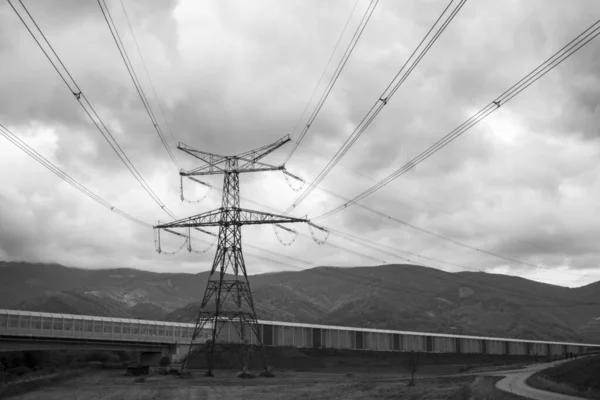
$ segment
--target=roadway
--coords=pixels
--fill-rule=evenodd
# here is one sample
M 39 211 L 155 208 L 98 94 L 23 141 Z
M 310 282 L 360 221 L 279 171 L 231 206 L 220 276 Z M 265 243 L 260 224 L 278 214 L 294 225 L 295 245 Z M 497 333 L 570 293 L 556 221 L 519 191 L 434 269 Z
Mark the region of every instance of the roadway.
M 537 372 L 566 362 L 573 361 L 572 359 L 551 362 L 527 365 L 517 369 L 510 369 L 494 371 L 469 372 L 428 376 L 420 376 L 416 379 L 425 379 L 486 376 L 506 376 L 496 383 L 496 387 L 501 390 L 530 399 L 539 400 L 590 400 L 582 397 L 572 396 L 559 393 L 545 391 L 530 387 L 526 384 L 526 380 L 532 375 Z M 408 376 L 399 377 L 395 376 L 393 377 L 386 377 L 375 379 L 378 382 L 396 382 L 399 380 L 409 380 Z
M 585 398 L 537 389 L 527 385 L 526 380 L 532 375 L 537 372 L 571 360 L 561 360 L 553 362 L 531 365 L 519 370 L 509 371 L 500 371 L 484 374 L 486 375 L 505 376 L 505 378 L 500 380 L 496 383 L 496 387 L 501 390 L 527 398 L 537 400 L 586 400 Z

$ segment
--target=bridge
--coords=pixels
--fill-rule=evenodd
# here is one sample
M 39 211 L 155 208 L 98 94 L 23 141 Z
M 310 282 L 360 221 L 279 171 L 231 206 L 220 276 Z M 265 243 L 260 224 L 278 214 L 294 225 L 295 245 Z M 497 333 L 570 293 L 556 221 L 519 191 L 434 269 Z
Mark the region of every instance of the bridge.
M 168 355 L 174 363 L 180 362 L 187 354 L 195 324 L 173 322 L 49 313 L 19 310 L 0 310 L 0 352 L 26 350 L 86 349 L 118 351 L 123 350 L 140 352 L 145 363 L 157 364 L 161 356 Z M 259 320 L 262 343 L 267 346 L 288 346 L 302 348 L 327 348 L 376 351 L 481 354 L 549 356 L 555 358 L 562 357 L 569 353 L 582 354 L 600 350 L 600 344 L 547 341 L 417 332 L 321 325 Z M 226 325 L 217 339 L 219 343 L 239 343 L 240 339 L 231 325 Z M 210 337 L 210 325 L 193 343 L 200 344 Z M 257 336 L 250 336 L 250 343 L 257 344 Z

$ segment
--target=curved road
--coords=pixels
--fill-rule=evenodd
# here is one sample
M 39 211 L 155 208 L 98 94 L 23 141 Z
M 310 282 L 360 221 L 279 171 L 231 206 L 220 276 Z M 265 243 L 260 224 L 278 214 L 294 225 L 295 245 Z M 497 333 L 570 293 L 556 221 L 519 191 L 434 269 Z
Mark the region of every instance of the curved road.
M 537 371 L 552 367 L 559 364 L 573 360 L 561 360 L 554 362 L 531 365 L 521 370 L 511 371 L 500 371 L 487 374 L 488 375 L 504 376 L 506 377 L 496 383 L 496 387 L 501 390 L 521 396 L 537 400 L 587 400 L 581 397 L 567 395 L 559 393 L 540 390 L 527 385 L 526 380 Z

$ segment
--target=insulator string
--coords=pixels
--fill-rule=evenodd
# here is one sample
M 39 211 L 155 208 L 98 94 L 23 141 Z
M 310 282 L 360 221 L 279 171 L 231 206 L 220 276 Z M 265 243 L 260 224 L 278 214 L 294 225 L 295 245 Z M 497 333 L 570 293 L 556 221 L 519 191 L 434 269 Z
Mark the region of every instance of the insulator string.
M 276 228 L 277 228 L 275 223 L 272 227 L 276 236 L 279 241 L 283 246 L 288 247 L 292 245 L 296 240 L 298 236 L 298 232 L 292 229 L 287 228 L 285 229 L 291 231 L 294 235 L 292 239 L 288 242 L 286 243 L 280 236 Z
M 215 236 L 213 241 L 208 247 L 204 249 L 199 251 L 195 250 L 193 250 L 191 242 L 191 229 L 192 228 L 188 227 L 188 234 L 186 240 L 188 246 L 187 248 L 188 252 L 196 254 L 203 254 L 207 252 L 215 246 L 217 242 L 217 236 Z
M 157 253 L 167 255 L 174 255 L 180 252 L 186 245 L 188 241 L 188 237 L 184 235 L 180 235 L 185 237 L 184 242 L 177 250 L 176 250 L 172 252 L 166 252 L 162 250 L 161 245 L 161 237 L 160 233 L 161 229 L 159 228 L 154 228 L 155 236 L 155 246 Z M 177 236 L 177 233 L 173 233 L 176 234 Z M 160 225 L 160 220 L 159 223 Z
M 197 204 L 204 200 L 211 192 L 213 188 L 212 186 L 206 185 L 204 185 L 209 187 L 208 191 L 205 193 L 203 197 L 197 200 L 187 200 L 184 198 L 183 181 L 183 176 L 180 176 L 180 197 L 181 201 L 185 201 L 190 204 Z
M 156 252 L 159 254 L 161 253 L 160 238 L 160 229 L 154 228 L 153 231 L 154 236 L 155 248 Z
M 313 228 L 312 230 L 311 224 L 308 224 L 309 230 L 312 238 L 318 245 L 322 245 L 325 244 L 328 239 L 330 233 L 329 230 L 325 229 L 321 229 L 319 230 L 324 230 L 326 233 L 326 235 L 324 239 L 323 240 L 319 240 L 314 233 Z
M 305 181 L 301 179 L 297 178 L 294 178 L 295 180 L 300 182 L 300 186 L 297 188 L 295 188 L 292 184 L 290 180 L 290 178 L 286 172 L 287 171 L 283 171 L 283 174 L 286 182 L 290 188 L 291 189 L 296 192 L 297 192 L 303 189 L 305 184 Z

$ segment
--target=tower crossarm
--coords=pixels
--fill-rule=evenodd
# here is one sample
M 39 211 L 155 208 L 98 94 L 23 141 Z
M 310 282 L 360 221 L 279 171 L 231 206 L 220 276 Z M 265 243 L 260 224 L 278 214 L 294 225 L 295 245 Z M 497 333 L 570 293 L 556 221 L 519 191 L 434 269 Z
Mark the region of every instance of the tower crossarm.
M 301 218 L 297 218 L 264 212 L 252 210 L 244 209 L 240 209 L 240 213 L 239 215 L 241 223 L 245 225 L 262 224 L 271 224 L 294 223 L 300 223 L 298 222 L 311 223 L 308 219 Z
M 190 228 L 205 227 L 227 225 L 246 225 L 269 224 L 297 223 L 299 222 L 310 223 L 309 219 L 296 218 L 264 212 L 238 208 L 234 208 L 224 209 L 221 208 L 186 218 L 158 225 L 154 227 L 158 229 L 179 228 Z
M 220 226 L 223 213 L 223 209 L 216 209 L 193 216 L 177 220 L 163 224 L 156 225 L 154 228 L 158 229 L 175 228 L 191 228 L 205 226 L 203 227 L 214 226 Z
M 235 156 L 237 158 L 246 162 L 240 165 L 241 168 L 252 168 L 254 164 L 266 156 L 285 144 L 292 140 L 288 135 L 271 144 L 252 150 L 241 153 Z
M 181 170 L 179 175 L 186 176 L 223 174 L 228 172 L 239 173 L 284 170 L 284 165 L 277 166 L 261 162 L 260 160 L 280 147 L 291 140 L 288 135 L 269 145 L 264 146 L 232 156 L 225 156 L 196 150 L 182 143 L 177 144 L 179 149 L 201 160 L 206 164 L 188 171 Z
M 205 162 L 207 165 L 201 167 L 196 169 L 205 168 L 209 168 L 212 170 L 220 171 L 221 172 L 225 170 L 225 166 L 221 167 L 218 165 L 225 162 L 228 157 L 221 155 L 197 150 L 185 144 L 180 142 L 177 147 L 179 149 Z
M 225 172 L 245 173 L 250 172 L 259 172 L 274 171 L 283 170 L 286 168 L 282 165 L 280 166 L 276 166 L 263 163 L 253 163 L 254 165 L 252 167 L 248 167 L 246 162 L 243 166 L 239 166 L 235 168 L 226 170 L 218 168 L 213 168 L 209 166 L 203 166 L 203 167 L 188 171 L 181 171 L 180 174 L 182 176 L 191 176 L 210 175 L 221 174 Z M 260 166 L 255 166 L 257 164 Z

